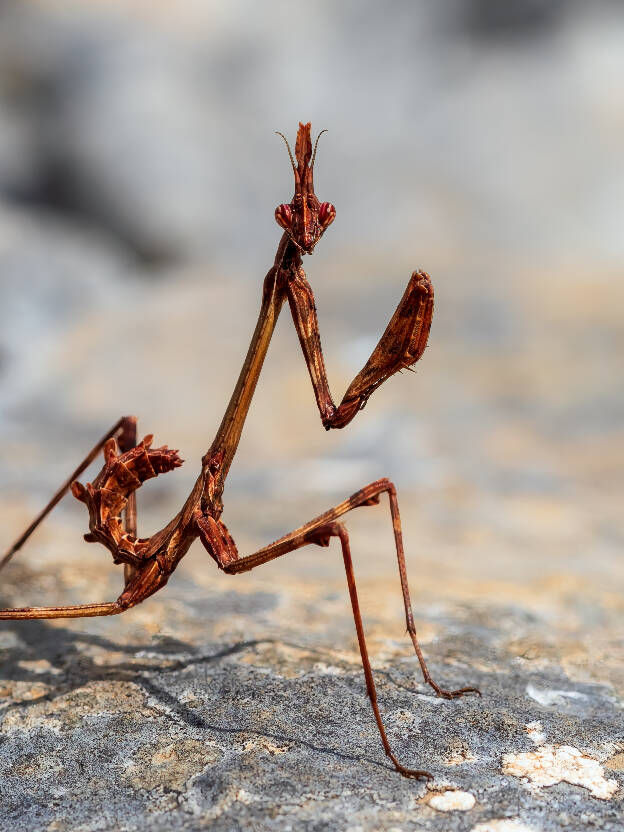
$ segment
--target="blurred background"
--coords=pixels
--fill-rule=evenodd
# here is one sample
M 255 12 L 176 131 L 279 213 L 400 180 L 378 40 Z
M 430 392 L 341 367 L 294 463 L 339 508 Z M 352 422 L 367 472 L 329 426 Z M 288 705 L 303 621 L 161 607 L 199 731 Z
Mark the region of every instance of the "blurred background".
M 373 479 L 389 475 L 399 490 L 417 617 L 435 619 L 438 611 L 522 609 L 539 616 L 532 648 L 509 641 L 516 653 L 544 650 L 550 637 L 566 641 L 568 671 L 622 684 L 624 400 L 622 383 L 624 238 L 620 230 L 624 187 L 624 8 L 617 2 L 454 0 L 439 2 L 203 2 L 4 1 L 0 14 L 0 425 L 3 547 L 13 539 L 90 447 L 121 414 L 136 413 L 141 431 L 180 450 L 186 466 L 146 485 L 139 494 L 139 532 L 149 534 L 169 520 L 187 494 L 224 411 L 255 324 L 262 283 L 280 236 L 272 211 L 293 194 L 291 167 L 278 129 L 294 140 L 299 119 L 329 130 L 318 145 L 316 194 L 336 205 L 337 219 L 305 266 L 316 296 L 330 384 L 337 401 L 374 346 L 415 267 L 430 272 L 436 290 L 436 313 L 427 351 L 416 372 L 390 379 L 346 431 L 324 432 L 287 309 L 278 326 L 225 493 L 225 520 L 244 554 L 285 533 Z M 3 575 L 3 604 L 64 603 L 102 599 L 119 588 L 108 553 L 80 541 L 86 526 L 85 508 L 69 497 Z M 316 549 L 273 564 L 236 583 L 236 591 L 267 584 L 311 601 L 308 625 L 343 614 L 352 639 L 340 558 Z M 382 508 L 348 518 L 368 615 L 401 636 L 401 617 L 389 518 Z M 162 605 L 178 603 L 180 623 L 188 594 L 231 590 L 197 544 L 163 596 L 131 614 L 156 634 L 172 626 Z M 111 626 L 128 633 L 127 617 Z M 63 625 L 102 628 L 102 622 Z

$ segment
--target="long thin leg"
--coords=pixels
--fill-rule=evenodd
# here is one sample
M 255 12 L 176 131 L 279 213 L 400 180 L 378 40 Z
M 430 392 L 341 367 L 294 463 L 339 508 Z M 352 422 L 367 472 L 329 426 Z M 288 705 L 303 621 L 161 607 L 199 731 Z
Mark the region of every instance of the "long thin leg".
M 459 697 L 467 693 L 480 693 L 475 687 L 464 687 L 457 690 L 447 690 L 439 686 L 433 679 L 429 671 L 417 638 L 417 633 L 413 616 L 405 559 L 400 518 L 396 488 L 390 480 L 385 478 L 367 485 L 333 508 L 272 544 L 249 556 L 236 560 L 224 568 L 226 572 L 235 574 L 249 570 L 309 543 L 309 534 L 322 526 L 329 525 L 341 516 L 355 508 L 379 504 L 380 494 L 388 492 L 394 533 L 397 558 L 407 626 L 425 681 L 441 696 L 448 699 Z
M 4 554 L 0 560 L 0 570 L 4 567 L 13 557 L 44 519 L 58 503 L 68 490 L 72 482 L 78 478 L 97 456 L 108 439 L 114 436 L 119 432 L 121 437 L 126 436 L 130 437 L 133 429 L 136 438 L 136 419 L 132 415 L 120 418 L 106 434 L 96 444 L 80 464 L 60 487 L 45 507 L 34 519 L 24 531 L 14 542 Z
M 0 620 L 27 619 L 81 618 L 85 617 L 104 616 L 118 614 L 126 609 L 116 601 L 101 603 L 55 607 L 33 607 L 6 609 L 0 609 Z
M 120 596 L 114 602 L 94 603 L 67 606 L 49 607 L 31 607 L 0 609 L 0 620 L 76 618 L 113 615 L 121 613 L 140 603 L 167 584 L 168 574 L 162 572 L 158 561 L 153 559 L 138 569 L 130 582 L 126 584 Z
M 396 546 L 398 565 L 404 602 L 407 630 L 410 635 L 423 675 L 425 682 L 429 684 L 439 696 L 448 699 L 457 698 L 467 693 L 475 693 L 481 695 L 479 690 L 474 687 L 465 687 L 455 690 L 442 689 L 434 680 L 428 670 L 418 639 L 413 615 L 407 575 L 402 537 L 401 523 L 396 489 L 393 484 L 389 482 L 388 494 Z
M 331 537 L 336 536 L 340 538 L 356 630 L 368 694 L 385 751 L 401 774 L 413 777 L 430 777 L 426 771 L 407 769 L 399 763 L 392 751 L 386 734 L 377 701 L 377 696 L 363 628 L 347 532 L 342 524 L 336 522 L 337 518 L 357 507 L 378 504 L 381 493 L 388 491 L 407 626 L 426 682 L 431 685 L 438 695 L 448 698 L 455 698 L 470 692 L 480 693 L 476 688 L 467 687 L 452 691 L 444 690 L 434 682 L 428 670 L 418 642 L 411 606 L 402 539 L 401 526 L 395 487 L 388 479 L 382 479 L 370 484 L 354 494 L 346 500 L 270 545 L 247 557 L 239 558 L 234 542 L 223 524 L 210 518 L 202 518 L 199 523 L 201 540 L 226 573 L 235 574 L 245 572 L 304 546 L 312 544 L 327 546 Z
M 433 312 L 433 287 L 427 274 L 419 271 L 413 273 L 395 312 L 368 361 L 349 386 L 339 406 L 335 405 L 329 388 L 323 356 L 313 293 L 303 270 L 300 266 L 285 286 L 293 319 L 313 386 L 322 423 L 326 429 L 343 427 L 351 421 L 377 387 L 393 374 L 411 366 L 422 356 L 427 343 Z
M 367 648 L 358 597 L 347 531 L 343 524 L 333 521 L 326 522 L 327 517 L 335 516 L 349 510 L 345 506 L 347 501 L 278 541 L 254 554 L 225 566 L 225 571 L 232 574 L 246 571 L 304 546 L 313 544 L 328 546 L 332 536 L 340 539 L 348 586 L 367 690 L 382 743 L 386 754 L 400 773 L 407 777 L 432 779 L 432 775 L 427 771 L 407 768 L 400 763 L 392 750 L 387 736 L 378 704 L 376 688 Z M 359 503 L 363 505 L 369 504 L 370 497 Z M 357 493 L 369 492 L 370 486 Z M 226 533 L 222 528 L 221 537 L 226 538 Z M 230 538 L 230 555 L 233 543 Z
M 312 542 L 316 542 L 320 545 L 328 545 L 330 537 L 335 536 L 340 538 L 349 592 L 366 684 L 367 691 L 385 752 L 399 772 L 406 777 L 434 779 L 428 771 L 407 768 L 400 763 L 392 751 L 383 723 L 377 700 L 377 694 L 366 643 L 362 619 L 359 604 L 348 535 L 346 529 L 342 523 L 335 522 L 321 527 L 310 533 Z

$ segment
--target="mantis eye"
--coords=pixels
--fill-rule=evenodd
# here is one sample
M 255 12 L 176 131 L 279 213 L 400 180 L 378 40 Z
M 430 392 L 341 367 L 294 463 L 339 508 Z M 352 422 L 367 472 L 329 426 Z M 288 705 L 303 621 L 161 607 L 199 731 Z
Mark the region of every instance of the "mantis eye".
M 318 218 L 322 229 L 324 230 L 334 221 L 336 214 L 335 207 L 330 203 L 324 202 L 320 204 Z
M 286 204 L 280 204 L 275 210 L 275 218 L 277 223 L 286 230 L 290 229 L 292 225 L 292 211 L 290 205 Z

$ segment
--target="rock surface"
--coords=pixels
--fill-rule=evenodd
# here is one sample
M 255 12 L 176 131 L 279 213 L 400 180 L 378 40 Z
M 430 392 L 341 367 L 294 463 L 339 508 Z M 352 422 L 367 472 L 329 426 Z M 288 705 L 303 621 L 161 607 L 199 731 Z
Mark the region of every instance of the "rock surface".
M 480 603 L 428 599 L 419 591 L 417 605 L 423 640 L 435 677 L 451 687 L 476 682 L 484 695 L 450 702 L 436 698 L 421 682 L 416 660 L 402 637 L 395 582 L 364 580 L 361 586 L 382 709 L 393 747 L 403 763 L 430 768 L 435 780 L 429 785 L 400 778 L 384 758 L 367 699 L 342 581 L 299 583 L 273 566 L 273 575 L 236 580 L 236 587 L 195 563 L 193 573 L 173 581 L 166 594 L 117 619 L 72 623 L 23 622 L 3 628 L 1 783 L 3 827 L 18 822 L 30 829 L 252 829 L 391 829 L 472 830 L 494 820 L 510 822 L 493 830 L 617 829 L 624 806 L 622 707 L 612 687 L 590 679 L 599 672 L 578 671 L 578 646 L 565 645 L 549 613 L 483 599 Z M 75 576 L 104 592 L 102 579 L 83 571 L 79 560 L 62 565 L 69 595 L 77 591 Z M 10 598 L 21 601 L 21 586 L 64 582 L 48 573 L 21 573 Z
M 346 832 L 542 832 L 621 829 L 624 798 L 623 488 L 624 464 L 621 190 L 621 95 L 613 80 L 622 72 L 624 18 L 613 4 L 521 4 L 396 2 L 391 16 L 377 4 L 299 6 L 223 4 L 89 3 L 5 3 L 0 31 L 0 326 L 2 545 L 13 539 L 87 450 L 122 413 L 136 412 L 141 430 L 182 451 L 185 467 L 150 482 L 139 493 L 139 532 L 148 535 L 171 518 L 188 492 L 234 384 L 257 314 L 261 282 L 278 238 L 272 207 L 290 195 L 288 159 L 271 130 L 292 130 L 303 115 L 333 130 L 319 148 L 319 194 L 336 202 L 339 216 L 306 268 L 314 288 L 332 389 L 338 398 L 373 347 L 415 267 L 431 272 L 437 295 L 431 341 L 417 372 L 388 380 L 345 432 L 323 432 L 287 310 L 277 330 L 225 494 L 225 519 L 242 554 L 252 552 L 381 475 L 398 484 L 415 617 L 433 676 L 448 688 L 475 683 L 484 695 L 445 702 L 424 685 L 404 629 L 390 522 L 385 504 L 346 517 L 381 707 L 393 748 L 404 764 L 432 771 L 431 784 L 399 778 L 384 756 L 365 691 L 339 552 L 311 547 L 236 579 L 224 576 L 195 544 L 165 590 L 123 616 L 79 621 L 0 622 L 0 828 L 52 832 L 116 830 L 340 830 Z M 122 580 L 105 551 L 83 542 L 85 509 L 69 497 L 1 576 L 0 605 L 67 604 L 116 598 Z M 311 47 L 305 55 L 293 33 L 305 25 Z

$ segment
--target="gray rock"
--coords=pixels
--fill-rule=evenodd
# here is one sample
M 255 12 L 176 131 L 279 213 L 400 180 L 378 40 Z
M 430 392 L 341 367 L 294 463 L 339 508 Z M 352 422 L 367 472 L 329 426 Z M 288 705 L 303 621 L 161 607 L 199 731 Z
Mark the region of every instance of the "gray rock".
M 427 767 L 436 777 L 430 785 L 400 778 L 384 756 L 366 695 L 343 592 L 338 603 L 292 583 L 288 591 L 212 592 L 185 584 L 174 588 L 172 599 L 148 601 L 143 609 L 114 621 L 70 623 L 23 622 L 2 627 L 0 785 L 0 819 L 6 829 L 14 822 L 33 830 L 56 829 L 307 829 L 548 830 L 618 829 L 624 800 L 622 708 L 610 687 L 570 679 L 558 660 L 518 654 L 518 640 L 558 635 L 547 618 L 502 605 L 427 608 L 419 612 L 424 634 L 438 634 L 426 648 L 435 677 L 451 686 L 478 683 L 484 695 L 450 702 L 435 698 L 421 681 L 416 660 L 402 639 L 386 639 L 376 670 L 380 702 L 394 750 L 405 764 Z M 292 618 L 298 600 L 306 595 L 319 611 L 333 605 L 334 617 L 318 613 L 316 634 L 306 632 L 307 612 Z M 367 626 L 374 642 L 380 634 L 380 621 L 374 618 Z
M 40 186 L 42 177 L 40 148 L 36 136 L 36 119 L 25 101 L 19 101 L 19 94 L 16 90 L 9 94 L 3 91 L 0 85 L 0 193 L 26 197 L 32 195 Z

